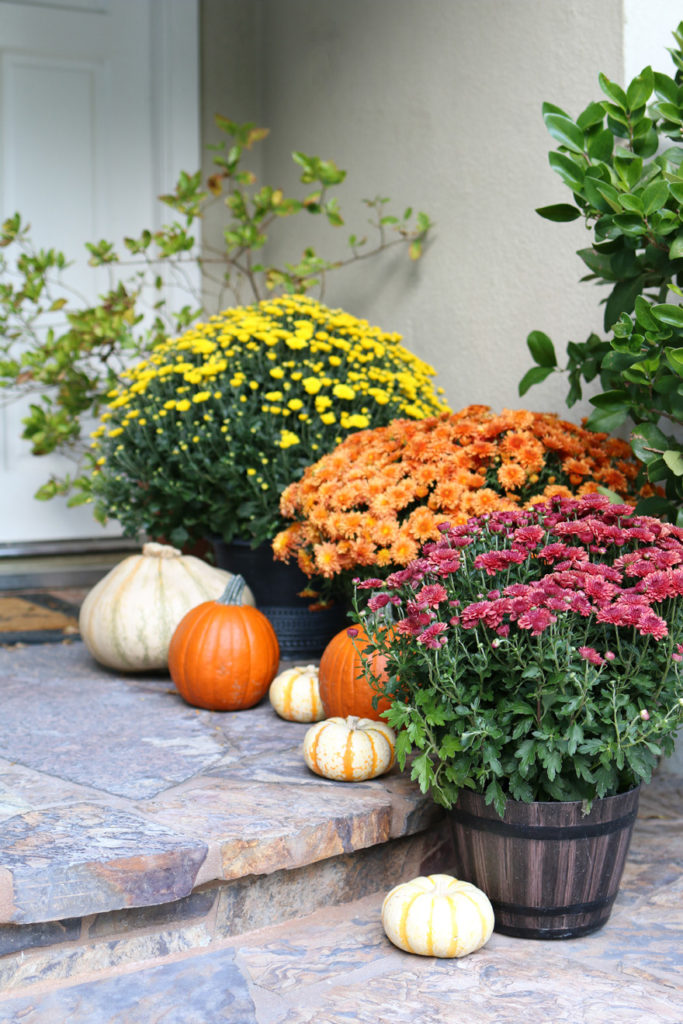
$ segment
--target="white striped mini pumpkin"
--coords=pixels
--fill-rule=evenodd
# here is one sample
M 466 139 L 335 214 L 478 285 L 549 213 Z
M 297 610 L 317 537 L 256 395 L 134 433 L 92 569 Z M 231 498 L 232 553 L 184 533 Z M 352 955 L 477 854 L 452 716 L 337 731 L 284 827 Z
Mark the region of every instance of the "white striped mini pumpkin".
M 306 723 L 322 721 L 325 715 L 319 691 L 318 669 L 314 664 L 289 668 L 280 673 L 273 681 L 269 689 L 269 700 L 277 714 L 285 720 Z
M 493 909 L 485 893 L 473 885 L 445 874 L 435 874 L 427 877 L 421 876 L 393 888 L 385 897 L 381 912 L 384 931 L 393 944 L 409 953 L 446 958 L 462 957 L 478 949 L 486 943 L 492 934 L 494 923 Z
M 382 775 L 392 767 L 394 762 L 395 732 L 385 723 L 353 716 L 330 718 L 311 727 L 304 738 L 303 751 L 305 760 L 309 768 L 317 774 L 338 781 L 362 781 Z

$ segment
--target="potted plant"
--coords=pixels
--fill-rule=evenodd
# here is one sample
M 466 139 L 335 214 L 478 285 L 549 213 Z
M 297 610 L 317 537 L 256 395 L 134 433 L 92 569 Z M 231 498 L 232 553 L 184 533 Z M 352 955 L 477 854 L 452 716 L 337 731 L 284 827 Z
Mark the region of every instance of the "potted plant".
M 243 572 L 261 608 L 289 607 L 289 600 L 276 595 L 270 539 L 284 523 L 279 511 L 280 493 L 320 454 L 331 448 L 350 432 L 401 416 L 422 417 L 446 408 L 433 385 L 434 370 L 402 347 L 399 335 L 387 333 L 340 310 L 331 310 L 306 295 L 291 295 L 225 311 L 190 329 L 183 336 L 160 343 L 146 358 L 122 374 L 122 384 L 109 391 L 109 402 L 92 440 L 96 470 L 91 481 L 97 516 L 117 518 L 127 535 L 162 537 L 178 547 L 198 538 L 216 538 L 220 544 L 240 542 L 242 549 L 256 548 L 267 560 L 263 568 L 235 564 L 233 551 L 224 567 Z M 279 635 L 284 652 L 294 653 L 285 631 L 291 612 L 281 615 Z M 303 639 L 295 621 L 296 644 L 316 637 L 317 627 L 307 620 Z M 293 594 L 309 582 L 298 572 Z M 307 610 L 311 598 L 299 602 Z
M 582 382 L 599 381 L 599 392 L 588 398 L 594 407 L 587 424 L 594 429 L 612 431 L 627 425 L 634 453 L 641 462 L 641 476 L 657 486 L 658 491 L 639 503 L 639 511 L 666 517 L 683 525 L 683 447 L 679 428 L 683 418 L 683 308 L 680 304 L 683 260 L 683 149 L 680 142 L 683 119 L 683 21 L 673 33 L 676 46 L 669 50 L 676 69 L 674 78 L 646 67 L 624 88 L 600 74 L 601 99 L 590 103 L 576 118 L 550 102 L 543 105 L 543 120 L 557 147 L 549 155 L 550 165 L 571 192 L 571 201 L 538 208 L 536 213 L 559 224 L 582 218 L 592 233 L 591 243 L 577 252 L 587 271 L 585 278 L 609 289 L 603 300 L 605 339 L 592 332 L 585 342 L 567 342 L 565 366 L 561 366 L 552 341 L 543 331 L 532 331 L 526 339 L 534 364 L 519 384 L 519 395 L 557 371 L 568 374 L 567 406 L 582 398 Z
M 634 485 L 638 467 L 626 442 L 581 428 L 554 415 L 523 410 L 505 410 L 498 415 L 483 405 L 472 405 L 460 411 L 418 421 L 403 420 L 348 436 L 334 451 L 322 457 L 284 491 L 280 510 L 294 522 L 276 536 L 273 544 L 277 558 L 297 560 L 304 573 L 320 575 L 338 589 L 357 575 L 382 575 L 415 559 L 422 542 L 438 538 L 440 522 L 465 522 L 470 516 L 498 509 L 512 509 L 556 495 L 569 496 L 607 487 L 624 499 L 635 502 L 638 492 Z
M 642 782 L 648 782 L 660 756 L 670 754 L 683 716 L 683 530 L 592 493 L 580 499 L 554 498 L 531 509 L 496 511 L 455 526 L 442 523 L 440 539 L 425 544 L 418 558 L 385 579 L 358 581 L 358 617 L 370 639 L 369 655 L 384 655 L 383 677 L 373 676 L 371 658 L 366 654 L 366 670 L 379 694 L 393 700 L 383 717 L 398 731 L 397 758 L 402 768 L 411 754 L 411 776 L 451 813 L 460 875 L 482 888 L 493 902 L 499 931 L 533 937 L 566 937 L 590 932 L 607 921 L 623 867 Z

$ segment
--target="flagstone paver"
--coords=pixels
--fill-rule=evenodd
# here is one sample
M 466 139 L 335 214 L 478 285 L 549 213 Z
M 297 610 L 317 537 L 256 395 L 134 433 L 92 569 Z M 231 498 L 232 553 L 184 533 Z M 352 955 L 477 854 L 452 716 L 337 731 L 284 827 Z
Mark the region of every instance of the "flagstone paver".
M 163 675 L 124 676 L 98 667 L 80 643 L 0 650 L 0 922 L 0 1024 L 153 1024 L 215 1024 L 446 1024 L 465 1017 L 469 1024 L 517 1024 L 523 1020 L 571 1024 L 680 1024 L 683 1019 L 683 779 L 664 774 L 645 788 L 620 893 L 608 924 L 596 934 L 569 941 L 535 942 L 494 935 L 484 949 L 457 962 L 412 956 L 392 947 L 381 929 L 382 896 L 395 882 L 434 870 L 457 872 L 444 815 L 399 771 L 353 786 L 320 779 L 305 768 L 299 750 L 306 726 L 280 721 L 266 702 L 244 713 L 212 713 L 188 707 Z

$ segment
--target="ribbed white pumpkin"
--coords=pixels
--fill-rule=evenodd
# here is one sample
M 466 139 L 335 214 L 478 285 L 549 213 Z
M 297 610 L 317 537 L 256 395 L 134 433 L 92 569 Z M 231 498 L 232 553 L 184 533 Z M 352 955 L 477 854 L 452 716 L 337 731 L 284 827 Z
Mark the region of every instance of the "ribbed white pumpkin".
M 167 668 L 168 647 L 175 628 L 186 613 L 201 602 L 219 598 L 232 574 L 214 567 L 194 556 L 184 555 L 174 547 L 151 542 L 143 546 L 142 553 L 127 557 L 98 582 L 86 596 L 80 610 L 79 627 L 82 638 L 91 655 L 103 665 L 125 671 L 156 670 Z M 245 588 L 245 603 L 254 604 L 252 592 Z
M 427 877 L 421 876 L 393 888 L 384 899 L 381 915 L 385 933 L 394 945 L 410 953 L 447 958 L 462 957 L 478 949 L 488 941 L 494 928 L 494 915 L 489 899 L 483 891 L 471 884 L 445 874 L 435 874 Z
M 289 667 L 275 677 L 269 688 L 269 700 L 277 714 L 285 720 L 303 723 L 318 722 L 325 718 L 325 714 L 319 692 L 318 668 L 314 665 Z
M 362 781 L 376 777 L 388 771 L 394 763 L 395 733 L 386 723 L 353 716 L 343 717 L 332 717 L 311 727 L 304 737 L 303 750 L 304 758 L 309 768 L 317 774 L 338 781 Z

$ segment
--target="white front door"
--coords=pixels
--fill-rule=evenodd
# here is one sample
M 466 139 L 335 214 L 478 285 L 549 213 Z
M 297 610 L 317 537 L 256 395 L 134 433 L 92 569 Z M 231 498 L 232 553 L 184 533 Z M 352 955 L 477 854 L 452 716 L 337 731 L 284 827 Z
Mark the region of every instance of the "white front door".
M 88 266 L 84 243 L 106 238 L 119 246 L 122 238 L 159 225 L 165 216 L 156 196 L 172 189 L 179 170 L 195 171 L 199 165 L 198 0 L 0 0 L 0 219 L 18 212 L 32 225 L 31 238 L 40 246 L 58 248 L 78 264 L 69 281 L 92 300 L 106 285 Z M 53 472 L 60 475 L 73 468 L 67 460 L 53 456 L 35 457 L 20 436 L 25 406 L 18 403 L 0 409 L 0 543 L 91 537 L 121 533 L 115 523 L 104 529 L 94 521 L 89 506 L 69 509 L 62 498 L 41 503 L 32 496 Z

